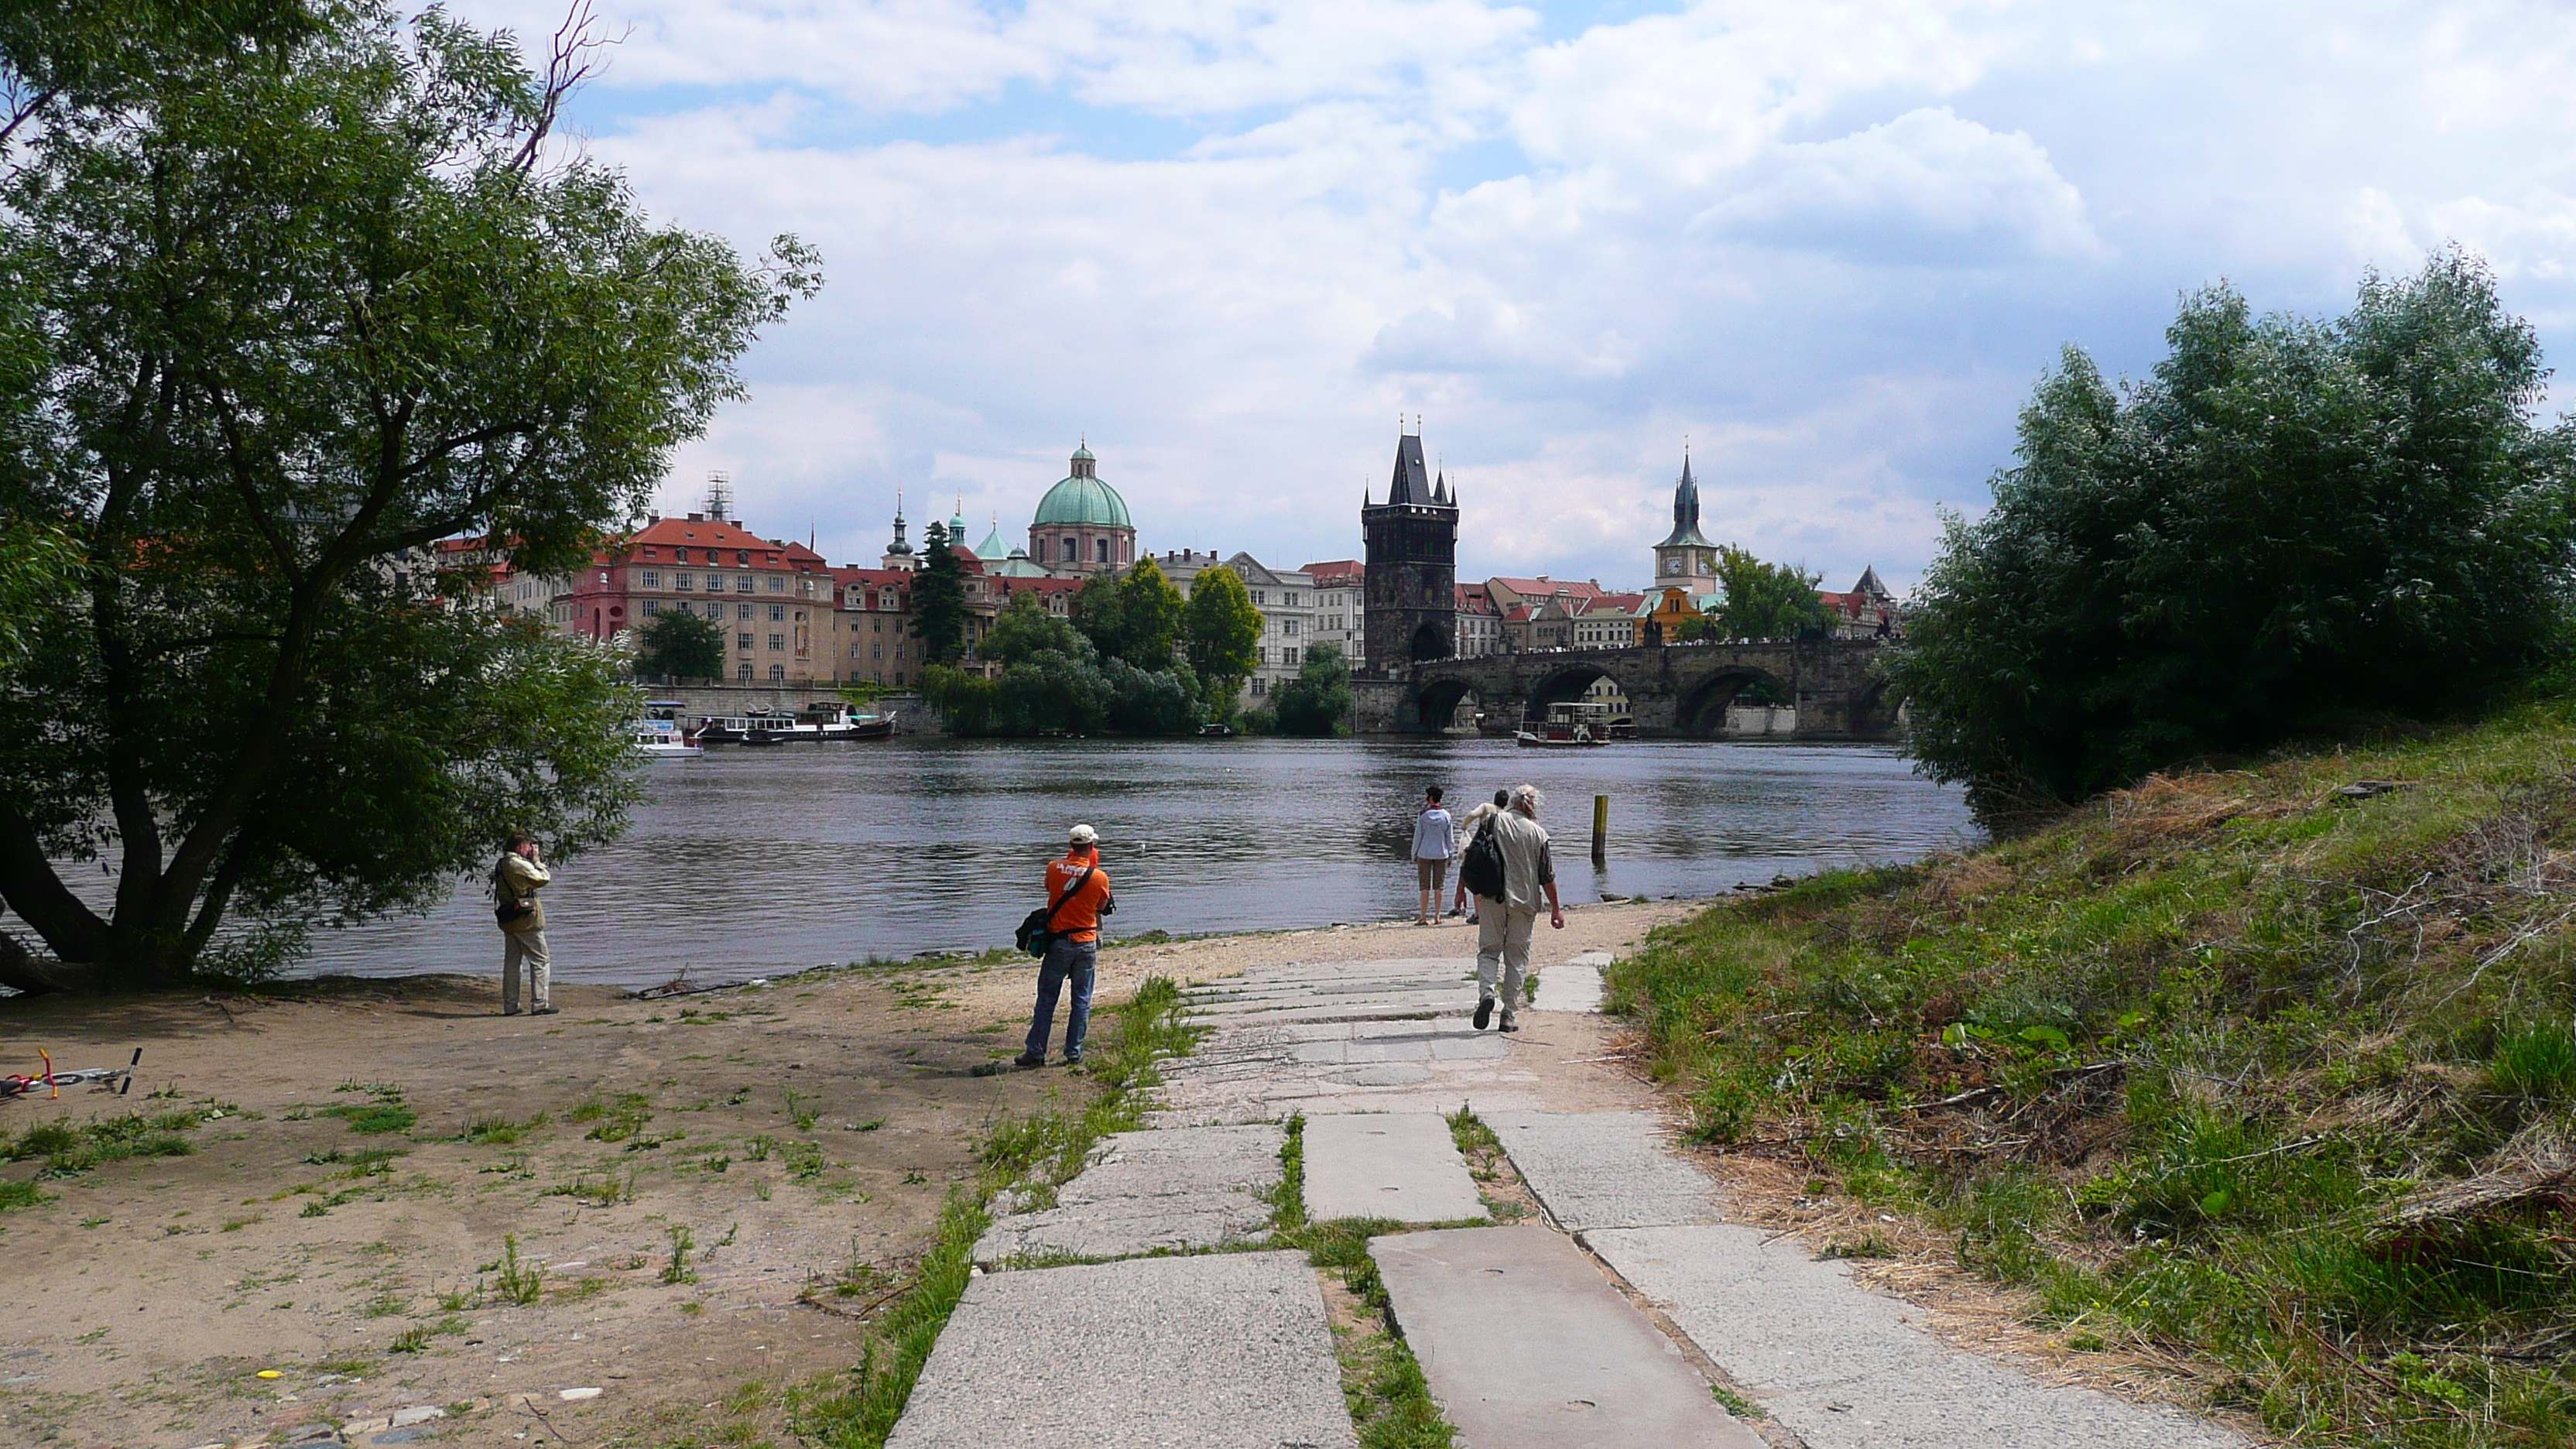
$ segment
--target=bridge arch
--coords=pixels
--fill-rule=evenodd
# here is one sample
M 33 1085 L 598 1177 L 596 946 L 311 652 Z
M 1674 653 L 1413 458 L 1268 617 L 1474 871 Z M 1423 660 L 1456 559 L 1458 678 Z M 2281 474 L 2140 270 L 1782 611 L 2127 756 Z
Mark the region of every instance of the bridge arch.
M 1885 679 L 1873 677 L 1853 700 L 1848 709 L 1845 728 L 1855 738 L 1880 739 L 1899 733 L 1906 697 L 1902 691 Z
M 1408 651 L 1411 661 L 1418 663 L 1447 659 L 1453 655 L 1453 650 L 1448 636 L 1437 624 L 1426 622 L 1416 629 L 1409 640 Z
M 1774 674 L 1752 665 L 1724 665 L 1703 676 L 1682 693 L 1676 704 L 1675 727 L 1677 733 L 1707 737 L 1725 734 L 1728 708 L 1739 701 L 1784 704 L 1795 704 L 1796 694 L 1791 685 Z
M 1475 722 L 1471 717 L 1462 723 L 1459 717 L 1462 705 L 1481 701 L 1481 695 L 1472 681 L 1452 677 L 1427 680 L 1417 685 L 1414 694 L 1414 712 L 1423 731 L 1437 733 L 1462 728 L 1473 729 Z

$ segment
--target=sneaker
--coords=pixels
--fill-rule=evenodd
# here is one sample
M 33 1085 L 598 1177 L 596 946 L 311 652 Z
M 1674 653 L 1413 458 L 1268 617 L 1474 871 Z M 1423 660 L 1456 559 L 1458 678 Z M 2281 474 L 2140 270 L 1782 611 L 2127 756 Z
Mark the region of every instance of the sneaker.
M 1487 1028 L 1493 1014 L 1494 1002 L 1491 998 L 1480 999 L 1474 1014 L 1473 1021 L 1474 1028 L 1481 1031 Z
M 528 1014 L 535 1016 L 558 1014 L 560 1009 L 547 1005 L 534 1008 Z
M 499 1013 L 505 1017 L 514 1017 L 523 1014 L 519 1008 L 513 1007 L 506 1007 Z
M 1084 1057 L 1082 1053 L 1077 1052 L 1067 1054 L 1063 1060 L 1063 1064 L 1068 1067 L 1080 1067 L 1084 1062 Z
M 1520 1030 L 1516 1017 L 1513 1013 L 1505 1012 L 1502 1017 L 1500 1024 L 1500 1031 L 1508 1033 Z
M 1045 1066 L 1045 1058 L 1041 1055 L 1024 1053 L 1013 1060 L 1012 1065 L 1023 1068 L 1038 1068 Z

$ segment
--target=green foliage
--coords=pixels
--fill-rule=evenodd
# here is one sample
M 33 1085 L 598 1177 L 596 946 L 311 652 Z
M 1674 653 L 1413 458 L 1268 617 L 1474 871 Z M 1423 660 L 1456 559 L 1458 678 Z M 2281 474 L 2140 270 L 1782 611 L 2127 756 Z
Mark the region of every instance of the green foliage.
M 1182 664 L 1150 670 L 1120 658 L 1102 659 L 1089 636 L 1075 623 L 1048 613 L 1032 593 L 1015 596 L 986 638 L 982 653 L 1003 666 L 1000 674 L 989 681 L 954 670 L 925 673 L 925 692 L 941 704 L 950 733 L 1024 735 L 1059 732 L 1088 735 L 1106 730 L 1145 735 L 1186 733 L 1202 718 L 1195 682 Z
M 1296 680 L 1286 682 L 1272 695 L 1271 708 L 1278 733 L 1309 737 L 1331 737 L 1346 731 L 1353 707 L 1349 668 L 1336 645 L 1318 644 L 1309 648 Z
M 1254 672 L 1264 623 L 1239 575 L 1221 564 L 1198 573 L 1187 603 L 1187 651 L 1191 665 L 1206 690 L 1210 703 L 1229 713 L 1244 681 Z
M 1954 1234 L 1960 1262 L 2033 1291 L 2040 1319 L 2095 1347 L 2151 1346 L 2197 1359 L 2201 1378 L 2285 1439 L 2344 1445 L 2496 1446 L 2559 1442 L 2576 1324 L 2576 1261 L 2557 1184 L 2576 1147 L 2576 1045 L 2564 1004 L 2576 994 L 2576 924 L 2548 873 L 2576 830 L 2576 704 L 2552 702 L 2421 743 L 2159 779 L 2025 838 L 1914 869 L 1831 872 L 1663 930 L 1608 974 L 1609 1002 L 1644 1028 L 1654 1070 L 1688 1105 L 1700 1139 L 1804 1150 L 1811 1174 L 1880 1211 L 1912 1211 Z M 2355 799 L 2336 791 L 2363 779 L 2408 785 Z
M 985 659 L 1007 665 L 1046 652 L 1071 657 L 1089 658 L 1087 635 L 1072 622 L 1048 611 L 1034 592 L 1014 595 L 982 642 L 980 652 Z
M 1931 775 L 1968 784 L 1973 804 L 1991 817 L 2023 801 L 2075 799 L 2197 754 L 2256 750 L 2301 731 L 2390 716 L 2428 716 L 2493 699 L 2551 661 L 2567 626 L 2569 562 L 2576 553 L 2568 427 L 2535 425 L 2546 375 L 2531 327 L 2504 312 L 2485 267 L 2454 250 L 2405 279 L 2366 276 L 2353 310 L 2333 322 L 2253 314 L 2224 284 L 2187 297 L 2166 335 L 2170 352 L 2147 380 L 2115 392 L 2084 354 L 2070 347 L 2021 416 L 2018 465 L 1994 478 L 1995 507 L 1975 524 L 1952 517 L 1889 672 L 1911 701 L 1913 750 Z
M 59 528 L 31 520 L 0 516 L 0 681 L 8 680 L 33 652 L 40 624 L 63 617 L 83 563 L 74 540 Z
M 909 591 L 912 635 L 921 642 L 921 656 L 936 666 L 954 666 L 965 654 L 968 619 L 964 565 L 954 552 L 944 524 L 934 519 L 926 529 L 920 570 L 915 575 Z
M 721 626 L 683 607 L 656 613 L 642 628 L 634 666 L 638 675 L 675 678 L 713 679 L 722 676 L 725 658 L 725 636 Z
M 748 267 L 722 239 L 649 225 L 616 172 L 576 156 L 535 165 L 560 98 L 527 72 L 509 38 L 370 2 L 302 12 L 240 0 L 210 7 L 112 5 L 70 27 L 63 54 L 33 54 L 0 19 L 10 90 L 35 95 L 46 65 L 78 72 L 0 179 L 0 332 L 31 345 L 0 348 L 0 537 L 41 519 L 77 543 L 80 628 L 46 631 L 0 703 L 0 887 L 65 968 L 0 951 L 0 975 L 31 990 L 70 980 L 165 986 L 189 977 L 229 913 L 279 925 L 285 946 L 304 924 L 424 907 L 482 859 L 508 824 L 547 834 L 558 859 L 619 827 L 630 787 L 617 725 L 632 714 L 617 657 L 545 639 L 501 611 L 443 606 L 460 583 L 428 566 L 427 547 L 458 535 L 500 538 L 520 571 L 562 572 L 648 503 L 672 452 L 742 390 L 733 364 L 761 328 L 816 285 L 812 254 L 782 238 L 772 268 Z M 62 887 L 56 870 L 113 854 L 121 889 L 105 914 Z M 41 32 L 65 7 L 35 7 Z
M 1822 576 L 1790 566 L 1766 563 L 1745 550 L 1731 545 L 1719 548 L 1717 566 L 1720 600 L 1709 612 L 1702 637 L 1725 639 L 1785 639 L 1822 637 L 1832 633 L 1834 617 L 1815 592 Z M 1692 637 L 1690 620 L 1679 631 L 1686 642 Z

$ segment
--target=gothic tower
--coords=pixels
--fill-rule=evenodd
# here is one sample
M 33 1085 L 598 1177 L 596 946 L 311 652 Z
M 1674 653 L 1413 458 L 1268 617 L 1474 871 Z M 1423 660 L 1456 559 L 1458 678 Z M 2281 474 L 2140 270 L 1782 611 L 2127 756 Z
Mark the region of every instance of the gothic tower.
M 1697 594 L 1713 590 L 1718 547 L 1701 534 L 1699 493 L 1686 449 L 1684 468 L 1676 487 L 1673 506 L 1674 528 L 1669 536 L 1654 547 L 1656 583 L 1658 587 L 1678 586 Z
M 1364 491 L 1362 517 L 1365 540 L 1365 661 L 1372 670 L 1392 670 L 1413 662 L 1451 657 L 1455 651 L 1455 555 L 1459 507 L 1444 478 L 1429 477 L 1418 432 L 1400 435 L 1390 488 L 1384 504 L 1370 504 Z

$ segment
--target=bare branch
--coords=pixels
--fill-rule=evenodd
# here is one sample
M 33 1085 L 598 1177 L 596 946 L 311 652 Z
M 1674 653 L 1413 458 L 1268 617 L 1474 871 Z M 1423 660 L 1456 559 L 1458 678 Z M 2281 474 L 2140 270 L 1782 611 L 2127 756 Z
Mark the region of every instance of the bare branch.
M 553 37 L 538 115 L 509 167 L 523 176 L 534 168 L 543 144 L 555 125 L 562 99 L 597 70 L 598 61 L 590 53 L 621 42 L 631 30 L 611 39 L 592 33 L 597 20 L 594 0 L 576 0 Z

